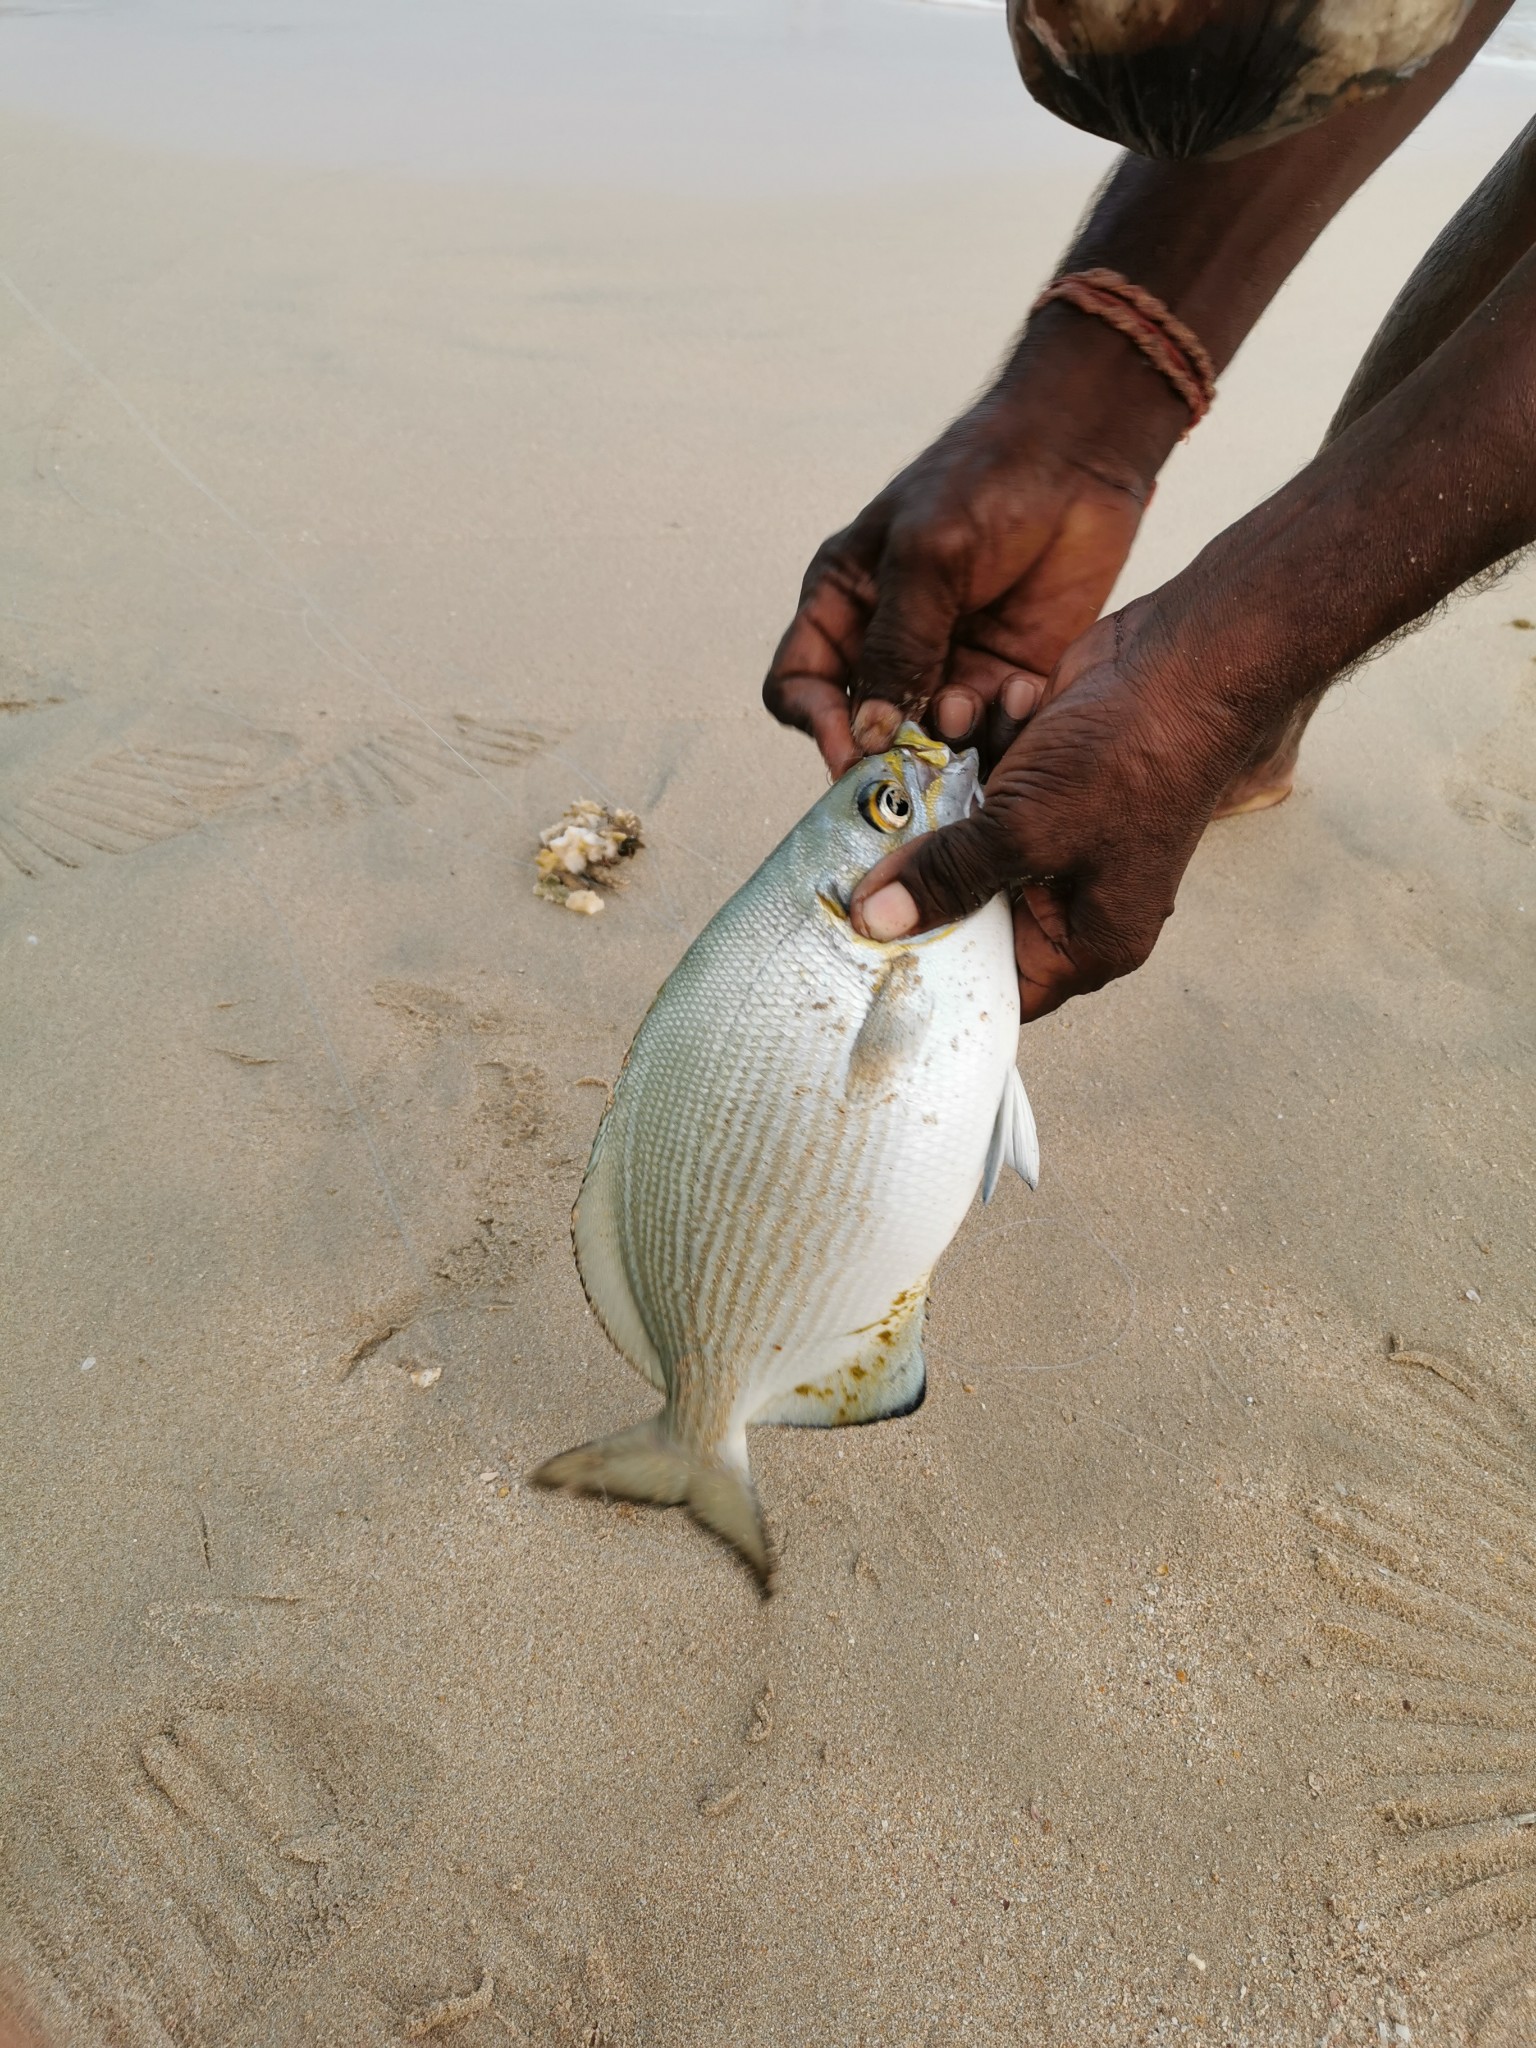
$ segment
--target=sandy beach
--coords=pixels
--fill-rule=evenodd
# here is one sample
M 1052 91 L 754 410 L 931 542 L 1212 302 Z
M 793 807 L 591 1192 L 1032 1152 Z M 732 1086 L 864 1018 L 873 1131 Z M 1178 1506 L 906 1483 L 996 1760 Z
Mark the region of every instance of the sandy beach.
M 0 1991 L 39 2048 L 379 2048 L 408 2039 L 599 2048 L 1095 2048 L 1128 2043 L 1516 2048 L 1536 2038 L 1536 1087 L 1536 567 L 1463 601 L 1341 686 L 1316 723 L 1291 803 L 1210 831 L 1148 969 L 1022 1035 L 1045 1170 L 972 1215 L 937 1276 L 925 1407 L 868 1431 L 760 1431 L 753 1456 L 783 1568 L 771 1603 L 689 1522 L 525 1490 L 538 1459 L 654 1406 L 586 1313 L 566 1226 L 607 1083 L 670 963 L 824 785 L 811 748 L 762 714 L 759 681 L 811 550 L 983 382 L 1111 155 L 1051 127 L 1012 78 L 999 16 L 954 7 L 646 9 L 619 61 L 562 45 L 566 99 L 539 100 L 515 44 L 451 44 L 413 93 L 411 38 L 370 56 L 363 12 L 194 19 L 195 9 L 0 18 L 0 562 L 0 1076 L 3 1711 L 0 1715 Z M 1431 236 L 1529 116 L 1529 72 L 1481 66 L 1324 237 L 1231 370 L 1212 418 L 1174 458 L 1120 594 L 1152 586 L 1307 457 L 1385 306 Z M 603 917 L 578 919 L 533 897 L 537 831 L 584 795 L 638 810 L 648 842 Z

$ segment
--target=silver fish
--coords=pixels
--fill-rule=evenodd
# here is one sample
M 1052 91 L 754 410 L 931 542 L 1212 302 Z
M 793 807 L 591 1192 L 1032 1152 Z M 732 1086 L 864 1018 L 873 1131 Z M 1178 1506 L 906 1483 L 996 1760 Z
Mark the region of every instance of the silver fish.
M 846 912 L 856 882 L 892 847 L 966 815 L 980 802 L 975 753 L 956 756 L 909 724 L 888 753 L 861 762 L 832 787 L 698 936 L 661 988 L 630 1047 L 598 1131 L 573 1217 L 573 1246 L 587 1298 L 616 1349 L 666 1397 L 655 1419 L 558 1455 L 531 1474 L 534 1484 L 661 1504 L 680 1504 L 739 1551 L 768 1591 L 774 1556 L 749 1473 L 748 1423 L 833 1427 L 907 1414 L 926 1390 L 922 1337 L 930 1274 L 980 1188 L 988 1199 L 1005 1163 L 1034 1186 L 1039 1170 L 1034 1119 L 1015 1065 L 1020 1011 L 1008 904 L 1000 895 L 967 920 L 908 942 L 881 945 L 858 936 Z

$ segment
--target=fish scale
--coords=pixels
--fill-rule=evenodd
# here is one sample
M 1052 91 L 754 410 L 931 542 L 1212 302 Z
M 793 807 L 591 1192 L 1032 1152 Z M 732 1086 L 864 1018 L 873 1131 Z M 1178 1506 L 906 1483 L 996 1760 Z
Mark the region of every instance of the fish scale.
M 573 1241 L 587 1297 L 617 1349 L 667 1396 L 654 1420 L 562 1454 L 531 1475 L 542 1485 L 687 1507 L 735 1547 L 768 1588 L 774 1560 L 750 1476 L 746 1431 L 755 1421 L 830 1428 L 912 1411 L 924 1393 L 922 1330 L 929 1276 L 983 1181 L 988 1195 L 1004 1162 L 1033 1183 L 1038 1169 L 1033 1120 L 1015 1066 L 1019 1011 L 1009 908 L 1000 896 L 963 922 L 907 942 L 880 945 L 855 933 L 846 906 L 861 876 L 892 847 L 964 816 L 978 801 L 975 754 L 957 756 L 908 725 L 887 754 L 859 764 L 823 797 L 694 941 L 648 1010 L 613 1088 L 573 1215 Z

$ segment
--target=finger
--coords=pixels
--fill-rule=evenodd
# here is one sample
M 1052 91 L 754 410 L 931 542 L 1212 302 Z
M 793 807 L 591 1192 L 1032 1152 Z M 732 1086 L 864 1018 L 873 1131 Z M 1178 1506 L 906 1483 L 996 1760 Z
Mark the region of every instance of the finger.
M 797 614 L 779 644 L 763 685 L 764 705 L 775 718 L 813 736 L 835 778 L 859 757 L 849 734 L 848 686 L 861 623 L 847 585 L 829 577 L 819 584 Z
M 849 704 L 845 692 L 822 685 L 813 685 L 806 695 L 811 699 L 807 707 L 808 727 L 827 767 L 830 779 L 836 781 L 863 757 L 851 736 Z
M 866 630 L 854 688 L 853 737 L 867 754 L 887 748 L 904 718 L 920 718 L 943 677 L 954 629 L 963 609 L 960 592 L 969 555 L 969 537 L 961 528 L 925 529 L 908 538 L 893 529 L 879 572 L 876 602 Z
M 817 744 L 831 776 L 836 780 L 862 757 L 851 736 L 848 696 L 841 686 L 813 675 L 771 676 L 764 687 L 765 703 L 779 721 L 809 734 Z
M 771 714 L 788 724 L 799 722 L 782 708 L 782 695 L 787 686 L 799 680 L 813 679 L 834 685 L 846 694 L 851 678 L 858 641 L 840 594 L 819 590 L 796 614 L 776 648 L 763 684 L 764 702 Z
M 844 597 L 857 613 L 860 628 L 876 597 L 875 571 L 882 553 L 891 513 L 883 498 L 876 498 L 845 527 L 827 537 L 815 551 L 802 578 L 797 609 Z
M 763 687 L 764 705 L 781 721 L 814 732 L 811 712 L 829 701 L 818 691 L 807 697 L 803 684 L 831 684 L 846 699 L 877 590 L 870 565 L 878 543 L 856 523 L 824 544 L 806 571 L 799 608 L 776 648 Z
M 990 714 L 1011 680 L 1019 673 L 1018 663 L 991 649 L 961 643 L 951 649 L 943 681 L 932 698 L 929 716 L 930 728 L 949 743 L 957 745 L 970 740 L 979 731 L 990 732 Z
M 1050 1013 L 1080 991 L 1078 967 L 1059 939 L 1042 926 L 1031 899 L 1036 893 L 1030 890 L 1014 906 L 1015 959 L 1019 977 L 1021 1022 L 1028 1023 Z
M 1100 617 L 1064 650 L 1049 676 L 1020 668 L 1004 684 L 983 730 L 982 751 L 987 760 L 1000 760 L 1024 728 L 1046 704 L 1054 702 L 1086 671 L 1114 657 L 1123 621 L 1130 612 Z
M 1028 1023 L 1050 1012 L 1074 996 L 1096 991 L 1111 981 L 1137 971 L 1150 956 L 1173 905 L 1171 892 L 1165 901 L 1139 887 L 1118 890 L 1094 885 L 1076 887 L 1069 894 L 1037 885 L 1024 888 L 1015 914 L 1015 952 L 1020 978 L 1021 1020 Z
M 1018 873 L 1019 857 L 995 815 L 984 811 L 935 832 L 925 833 L 876 865 L 858 885 L 849 904 L 854 929 L 865 937 L 888 943 L 968 916 L 998 893 Z
M 984 729 L 983 752 L 988 759 L 1000 760 L 1044 702 L 1048 688 L 1048 679 L 1040 675 L 1015 669 L 1005 679 L 989 712 Z
M 948 683 L 933 698 L 930 711 L 930 723 L 937 735 L 951 745 L 960 745 L 966 741 L 983 715 L 984 701 L 971 689 Z
M 849 706 L 846 696 L 840 691 L 812 708 L 810 715 L 812 735 L 827 767 L 830 779 L 836 781 L 863 757 L 852 739 Z

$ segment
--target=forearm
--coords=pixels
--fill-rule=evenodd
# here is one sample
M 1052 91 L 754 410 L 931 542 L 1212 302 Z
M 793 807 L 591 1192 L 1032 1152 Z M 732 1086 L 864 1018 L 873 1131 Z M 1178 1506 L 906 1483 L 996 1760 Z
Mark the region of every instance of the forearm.
M 1477 574 L 1536 541 L 1536 260 L 1534 249 L 1515 266 L 1502 285 L 1426 362 L 1333 442 L 1285 488 L 1215 539 L 1192 564 L 1152 599 L 1155 644 L 1178 671 L 1201 679 L 1197 695 L 1217 718 L 1229 710 L 1239 730 L 1279 718 Z
M 1132 156 L 1123 158 L 1066 259 L 1066 268 L 1104 266 L 1118 269 L 1163 298 L 1198 334 L 1220 368 L 1228 362 L 1289 273 L 1344 204 L 1444 96 L 1509 9 L 1510 0 L 1477 0 L 1455 40 L 1414 78 L 1374 99 L 1340 111 L 1316 126 L 1273 145 L 1222 161 L 1153 162 Z
M 1223 161 L 1167 162 L 1123 157 L 1063 260 L 1062 270 L 1110 267 L 1157 295 L 1200 336 L 1219 369 L 1226 365 L 1285 279 L 1342 206 L 1442 98 L 1508 10 L 1510 0 L 1477 0 L 1457 37 L 1417 77 L 1375 99 L 1341 111 L 1314 128 L 1264 148 Z M 1069 396 L 1069 417 L 1080 407 L 1113 448 L 1150 481 L 1190 422 L 1182 402 L 1125 339 L 1092 332 L 1100 323 L 1059 302 L 1033 316 L 999 381 L 1002 389 L 1068 376 L 1068 365 L 1087 354 L 1090 373 L 1078 373 Z
M 1330 426 L 1328 439 L 1340 434 L 1439 347 L 1476 306 L 1489 296 L 1536 240 L 1536 121 L 1531 122 L 1439 235 L 1400 292 L 1354 376 Z

